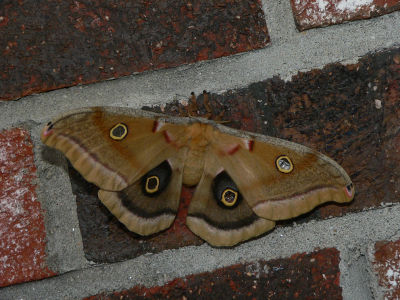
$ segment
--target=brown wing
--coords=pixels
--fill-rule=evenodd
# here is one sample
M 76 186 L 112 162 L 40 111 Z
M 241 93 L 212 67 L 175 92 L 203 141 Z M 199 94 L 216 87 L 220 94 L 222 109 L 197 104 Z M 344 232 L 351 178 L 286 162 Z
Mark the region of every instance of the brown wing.
M 169 227 L 175 218 L 179 204 L 182 181 L 182 172 L 186 151 L 186 147 L 179 147 L 170 139 L 183 135 L 184 127 L 180 125 L 158 123 L 156 119 L 146 118 L 140 115 L 136 116 L 132 110 L 97 108 L 90 108 L 72 112 L 53 121 L 46 125 L 42 132 L 41 139 L 47 145 L 62 151 L 71 162 L 75 169 L 87 180 L 97 185 L 100 189 L 98 194 L 100 199 L 109 210 L 130 230 L 142 235 L 147 235 L 160 231 Z
M 233 137 L 224 133 L 216 132 L 215 141 L 228 140 L 224 145 L 219 142 L 213 143 L 214 153 L 217 153 L 219 162 L 237 185 L 247 203 L 258 216 L 272 220 L 279 220 L 292 218 L 309 211 L 321 203 L 332 201 L 341 203 L 351 201 L 354 196 L 354 187 L 349 177 L 342 167 L 329 158 L 317 152 L 298 144 L 270 137 L 263 137 L 247 138 Z
M 164 132 L 154 130 L 156 120 L 133 115 L 120 110 L 115 112 L 111 109 L 99 108 L 90 108 L 73 112 L 48 123 L 42 131 L 41 140 L 47 145 L 63 152 L 77 171 L 81 173 L 84 178 L 105 190 L 116 191 L 122 190 L 135 182 L 148 171 L 175 154 L 177 149 L 166 141 Z M 183 126 L 168 124 L 169 128 L 178 136 L 184 131 Z

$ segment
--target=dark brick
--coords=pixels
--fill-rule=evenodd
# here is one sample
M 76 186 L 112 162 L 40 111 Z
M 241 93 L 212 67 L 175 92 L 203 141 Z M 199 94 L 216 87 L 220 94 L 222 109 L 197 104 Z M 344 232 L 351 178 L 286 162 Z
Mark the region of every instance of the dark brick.
M 348 21 L 352 21 L 362 19 L 366 19 L 386 14 L 400 9 L 400 3 L 396 0 L 374 0 L 361 2 L 353 1 L 329 0 L 320 1 L 308 0 L 291 0 L 292 8 L 297 28 L 302 31 L 310 28 L 328 26 L 342 23 Z
M 46 236 L 41 206 L 37 199 L 36 189 L 37 181 L 32 142 L 29 133 L 25 129 L 14 128 L 0 132 L 0 287 L 23 282 L 42 279 L 56 274 L 47 267 L 46 260 Z
M 79 84 L 85 84 L 145 71 L 176 66 L 203 60 L 207 60 L 264 47 L 270 42 L 263 13 L 259 0 L 219 1 L 197 0 L 192 2 L 171 0 L 161 1 L 100 1 L 96 0 L 66 1 L 53 1 L 47 0 L 39 2 L 34 0 L 18 1 L 7 0 L 0 2 L 0 50 L 0 99 L 13 99 L 34 93 L 46 91 Z
M 107 294 L 102 294 L 86 298 L 86 300 L 105 299 L 109 300 L 116 299 L 272 299 L 342 299 L 341 290 L 339 283 L 340 276 L 339 263 L 339 252 L 334 248 L 317 251 L 310 254 L 299 253 L 285 259 L 279 259 L 268 261 L 259 261 L 251 263 L 234 265 L 229 267 L 219 269 L 215 271 L 188 276 L 184 278 L 178 278 L 164 285 L 148 288 L 141 286 L 136 286 L 129 290 Z
M 400 160 L 400 134 L 399 130 L 400 110 L 398 103 L 400 96 L 400 50 L 394 50 L 368 55 L 357 64 L 345 66 L 338 64 L 330 65 L 322 69 L 298 74 L 292 81 L 286 82 L 277 77 L 261 82 L 255 83 L 246 88 L 219 95 L 209 94 L 211 113 L 207 111 L 203 94 L 197 97 L 195 113 L 199 115 L 208 115 L 212 118 L 221 117 L 227 126 L 284 138 L 310 147 L 330 156 L 342 165 L 352 178 L 356 188 L 356 198 L 350 205 L 327 204 L 307 214 L 297 218 L 295 222 L 304 222 L 311 219 L 338 216 L 348 212 L 360 211 L 366 208 L 378 207 L 383 203 L 399 202 L 400 166 L 397 162 Z M 182 229 L 169 236 L 173 231 L 168 231 L 150 238 L 140 238 L 125 230 L 107 211 L 98 200 L 96 190 L 92 193 L 91 200 L 86 199 L 88 192 L 82 189 L 78 196 L 78 211 L 86 255 L 96 261 L 115 261 L 133 257 L 148 252 L 156 252 L 166 249 L 202 243 L 183 227 L 184 218 L 179 220 Z M 144 108 L 175 115 L 185 115 L 189 108 L 177 102 L 173 102 L 163 107 Z M 114 247 L 115 240 L 130 247 Z M 85 185 L 84 180 L 74 179 L 75 185 Z M 189 201 L 190 196 L 185 189 L 184 200 Z M 293 219 L 278 224 L 291 224 Z M 113 242 L 103 243 L 104 239 Z

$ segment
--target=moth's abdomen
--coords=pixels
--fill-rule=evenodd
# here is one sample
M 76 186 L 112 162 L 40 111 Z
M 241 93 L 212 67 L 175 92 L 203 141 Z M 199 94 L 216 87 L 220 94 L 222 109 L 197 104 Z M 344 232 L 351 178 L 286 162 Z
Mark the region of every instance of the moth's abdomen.
M 204 159 L 205 149 L 190 149 L 188 152 L 183 171 L 183 184 L 190 186 L 197 185 L 199 182 L 203 173 L 204 169 Z
M 184 166 L 183 173 L 183 184 L 190 186 L 197 185 L 200 181 L 201 178 L 204 171 L 204 167 L 205 155 L 208 148 L 209 142 L 205 134 L 205 132 L 209 129 L 207 125 L 198 123 L 194 123 L 188 128 L 186 132 L 188 139 L 188 150 L 187 155 Z

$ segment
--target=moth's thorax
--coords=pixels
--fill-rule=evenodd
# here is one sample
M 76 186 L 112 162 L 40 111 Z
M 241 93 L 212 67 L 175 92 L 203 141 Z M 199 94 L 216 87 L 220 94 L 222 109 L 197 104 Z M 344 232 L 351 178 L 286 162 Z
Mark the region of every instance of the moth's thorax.
M 185 185 L 192 186 L 198 184 L 203 173 L 204 169 L 205 154 L 207 150 L 209 143 L 209 137 L 213 130 L 212 126 L 205 124 L 199 123 L 195 123 L 190 126 L 186 129 L 186 134 L 188 141 L 188 150 L 184 166 L 183 173 L 183 182 Z

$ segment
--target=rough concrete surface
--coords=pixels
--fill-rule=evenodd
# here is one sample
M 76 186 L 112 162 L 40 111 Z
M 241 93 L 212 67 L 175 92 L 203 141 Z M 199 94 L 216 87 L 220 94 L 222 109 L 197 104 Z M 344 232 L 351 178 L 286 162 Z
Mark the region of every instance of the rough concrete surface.
M 48 263 L 55 272 L 62 273 L 81 268 L 88 264 L 83 255 L 81 236 L 76 211 L 76 202 L 71 190 L 71 184 L 68 175 L 66 160 L 60 152 L 50 151 L 40 142 L 41 125 L 34 125 L 31 130 L 31 135 L 35 145 L 36 165 L 38 169 L 39 183 L 38 191 L 39 197 L 42 201 L 42 206 L 46 213 L 46 223 L 47 235 L 49 238 L 47 243 Z
M 125 262 L 92 266 L 84 257 L 76 212 L 76 204 L 72 193 L 64 158 L 47 152 L 39 142 L 39 130 L 48 120 L 61 113 L 79 107 L 102 105 L 137 107 L 147 105 L 164 104 L 174 99 L 185 99 L 193 91 L 198 94 L 205 90 L 217 93 L 245 86 L 277 75 L 287 80 L 297 72 L 318 68 L 333 62 L 353 63 L 366 53 L 400 45 L 400 11 L 376 18 L 323 28 L 313 29 L 303 33 L 297 31 L 292 18 L 283 16 L 291 16 L 290 2 L 281 0 L 265 1 L 263 3 L 272 44 L 263 49 L 205 62 L 182 66 L 177 68 L 148 72 L 86 86 L 80 86 L 29 96 L 19 100 L 0 103 L 0 129 L 8 128 L 24 120 L 30 129 L 36 146 L 35 151 L 40 181 L 38 194 L 43 206 L 48 212 L 46 222 L 48 241 L 49 264 L 62 275 L 44 280 L 12 286 L 0 289 L 0 299 L 77 299 L 104 291 L 120 290 L 139 284 L 147 286 L 165 283 L 173 278 L 206 271 L 240 262 L 248 262 L 259 259 L 271 259 L 290 256 L 295 253 L 312 251 L 316 248 L 335 247 L 340 251 L 341 279 L 344 299 L 371 299 L 377 296 L 377 286 L 371 286 L 366 276 L 373 277 L 365 269 L 368 245 L 378 240 L 392 240 L 400 238 L 400 204 L 347 215 L 336 218 L 279 228 L 259 239 L 245 243 L 232 249 L 217 249 L 206 245 L 169 250 L 156 254 L 147 254 Z

